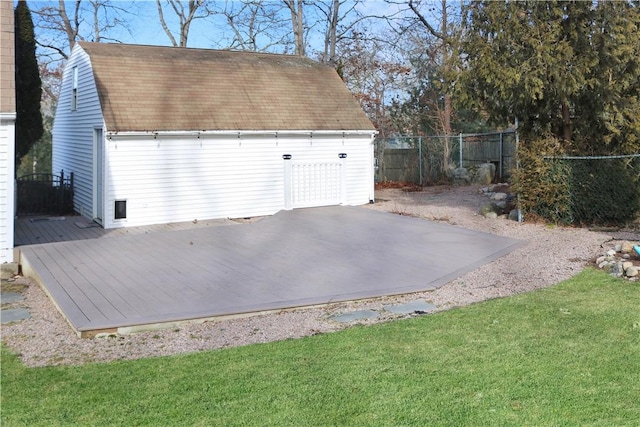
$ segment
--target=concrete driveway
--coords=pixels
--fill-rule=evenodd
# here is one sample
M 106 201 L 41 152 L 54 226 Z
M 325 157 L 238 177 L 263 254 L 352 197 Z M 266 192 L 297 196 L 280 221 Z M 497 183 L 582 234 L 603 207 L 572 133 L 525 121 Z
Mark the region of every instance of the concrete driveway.
M 126 331 L 167 323 L 305 306 L 420 291 L 438 287 L 467 272 L 508 253 L 521 245 L 521 241 L 415 218 L 370 210 L 365 208 L 337 206 L 284 211 L 251 223 L 27 246 L 21 247 L 23 267 L 42 284 L 60 310 L 79 334 L 89 335 L 102 331 Z

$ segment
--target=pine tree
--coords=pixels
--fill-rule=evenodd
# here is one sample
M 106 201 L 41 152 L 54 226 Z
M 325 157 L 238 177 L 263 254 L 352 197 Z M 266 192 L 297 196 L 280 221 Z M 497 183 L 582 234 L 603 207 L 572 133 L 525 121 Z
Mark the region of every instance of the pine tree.
M 16 108 L 17 112 L 16 121 L 16 165 L 20 164 L 20 160 L 27 154 L 32 146 L 39 140 L 44 133 L 42 115 L 40 110 L 41 92 L 41 81 L 36 56 L 36 47 L 33 24 L 31 13 L 25 1 L 20 0 L 15 9 L 15 44 L 16 66 Z
M 504 124 L 519 119 L 523 133 L 539 137 L 550 135 L 562 141 L 567 151 L 602 154 L 640 152 L 640 118 L 638 102 L 640 74 L 640 10 L 629 2 L 604 2 L 596 5 L 590 2 L 548 1 L 500 2 L 482 1 L 472 3 L 467 10 L 467 27 L 463 50 L 468 72 L 461 78 L 465 99 L 485 111 L 493 121 Z

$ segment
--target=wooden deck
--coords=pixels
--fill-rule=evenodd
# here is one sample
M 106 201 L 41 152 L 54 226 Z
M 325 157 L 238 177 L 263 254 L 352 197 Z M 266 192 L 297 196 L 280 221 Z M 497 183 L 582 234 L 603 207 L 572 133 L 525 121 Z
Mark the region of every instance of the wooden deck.
M 120 230 L 94 238 L 20 247 L 23 269 L 38 280 L 78 334 L 87 336 L 104 330 L 123 333 L 186 321 L 199 321 L 220 317 L 412 292 L 438 287 L 460 275 L 513 250 L 523 243 L 516 240 L 418 219 L 354 207 L 329 207 L 285 211 L 252 223 L 217 222 L 213 225 L 236 224 L 225 226 L 200 225 L 196 228 L 183 224 L 179 230 L 168 231 Z
M 107 237 L 112 237 L 182 230 L 232 224 L 236 221 L 224 219 L 154 225 L 146 226 L 105 230 L 98 224 L 84 217 L 78 216 L 25 216 L 17 219 L 15 223 L 15 231 L 14 246 L 19 246 L 58 242 L 92 239 Z

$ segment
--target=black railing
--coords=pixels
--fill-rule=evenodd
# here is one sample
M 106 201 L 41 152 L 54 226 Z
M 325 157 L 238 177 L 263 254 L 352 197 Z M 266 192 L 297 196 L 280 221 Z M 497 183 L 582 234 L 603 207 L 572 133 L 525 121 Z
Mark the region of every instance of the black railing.
M 67 178 L 62 170 L 59 175 L 45 174 L 39 173 L 22 176 L 17 179 L 17 215 L 40 214 L 47 214 L 64 215 L 73 213 L 73 172 Z

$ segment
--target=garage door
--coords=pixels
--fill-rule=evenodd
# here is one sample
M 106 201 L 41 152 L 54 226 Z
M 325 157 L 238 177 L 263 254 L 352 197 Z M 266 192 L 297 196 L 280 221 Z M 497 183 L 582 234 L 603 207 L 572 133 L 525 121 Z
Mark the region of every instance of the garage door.
M 342 158 L 334 162 L 297 162 L 293 161 L 285 162 L 285 194 L 287 209 L 298 208 L 337 205 L 343 203 L 346 186 L 345 179 L 345 168 L 344 159 Z

